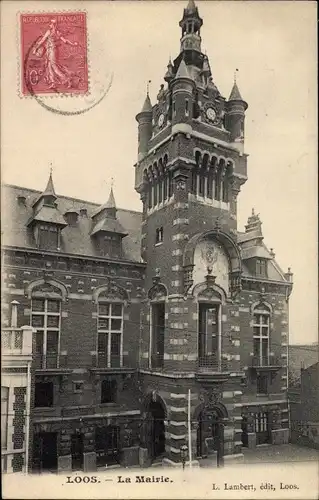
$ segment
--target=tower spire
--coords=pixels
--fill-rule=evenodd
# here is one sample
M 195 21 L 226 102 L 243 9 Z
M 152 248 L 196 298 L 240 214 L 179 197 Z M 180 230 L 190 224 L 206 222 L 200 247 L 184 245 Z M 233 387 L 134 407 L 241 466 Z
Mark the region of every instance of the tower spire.
M 53 182 L 52 173 L 53 169 L 52 168 L 52 164 L 50 164 L 50 172 L 49 177 L 46 188 L 45 189 L 43 193 L 43 195 L 50 195 L 56 197 L 56 195 Z
M 184 50 L 195 50 L 199 52 L 201 51 L 201 44 L 200 29 L 203 23 L 203 21 L 199 15 L 197 6 L 195 4 L 194 0 L 189 0 L 186 8 L 184 8 L 183 17 L 179 24 L 182 29 L 181 48 L 181 52 Z

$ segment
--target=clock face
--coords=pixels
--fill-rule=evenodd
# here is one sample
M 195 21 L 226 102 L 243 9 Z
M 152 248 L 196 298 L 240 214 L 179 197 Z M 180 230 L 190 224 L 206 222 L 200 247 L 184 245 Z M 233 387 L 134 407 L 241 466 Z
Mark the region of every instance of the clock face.
M 207 118 L 211 121 L 214 121 L 216 118 L 216 111 L 211 107 L 210 107 L 206 110 L 206 114 Z
M 163 126 L 164 122 L 164 114 L 160 114 L 159 118 L 158 119 L 158 126 L 161 127 Z

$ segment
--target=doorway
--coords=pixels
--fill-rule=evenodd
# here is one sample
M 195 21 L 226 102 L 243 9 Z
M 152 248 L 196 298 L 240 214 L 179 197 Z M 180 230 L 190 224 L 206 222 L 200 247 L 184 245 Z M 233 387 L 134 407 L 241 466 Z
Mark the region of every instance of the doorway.
M 165 422 L 164 424 L 165 416 L 165 412 L 163 406 L 160 402 L 151 402 L 149 407 L 150 417 L 150 429 L 149 442 L 150 446 L 151 456 L 153 460 L 164 454 L 165 450 Z
M 200 413 L 198 418 L 197 439 L 197 458 L 204 458 L 217 451 L 217 461 L 219 462 L 223 455 L 223 446 L 224 438 L 222 418 L 217 410 L 208 408 L 204 410 Z
M 83 468 L 83 453 L 84 449 L 83 438 L 83 434 L 77 433 L 72 435 L 71 436 L 71 444 L 72 466 L 72 470 L 82 470 Z
M 247 418 L 244 414 L 244 416 L 242 416 L 242 423 L 241 427 L 242 429 L 242 433 L 241 438 L 243 447 L 248 447 L 248 425 Z
M 57 472 L 57 432 L 42 432 L 34 435 L 34 459 L 35 469 L 41 471 Z

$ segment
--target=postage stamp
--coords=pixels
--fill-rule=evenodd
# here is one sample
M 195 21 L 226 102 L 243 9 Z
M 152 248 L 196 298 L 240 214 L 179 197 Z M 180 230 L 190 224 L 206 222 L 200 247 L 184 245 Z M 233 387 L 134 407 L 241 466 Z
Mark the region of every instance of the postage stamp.
M 69 94 L 86 94 L 89 89 L 87 50 L 87 21 L 85 12 L 63 12 L 59 13 L 42 13 L 20 14 L 21 31 L 20 35 L 21 71 L 21 87 L 22 95 Z

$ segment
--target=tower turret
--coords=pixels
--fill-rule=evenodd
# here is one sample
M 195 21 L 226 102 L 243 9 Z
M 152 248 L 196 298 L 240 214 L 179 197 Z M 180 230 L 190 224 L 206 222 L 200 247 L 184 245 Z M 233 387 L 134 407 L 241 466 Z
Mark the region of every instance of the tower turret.
M 148 91 L 147 93 L 143 107 L 140 113 L 137 114 L 136 119 L 138 123 L 138 160 L 142 159 L 148 151 L 148 143 L 151 138 L 152 134 L 152 106 Z
M 175 78 L 171 81 L 172 95 L 172 124 L 181 123 L 186 123 L 192 121 L 193 103 L 193 92 L 194 82 L 190 75 L 184 59 L 182 59 L 177 70 Z
M 164 77 L 164 80 L 168 83 L 174 78 L 173 67 L 173 66 L 170 58 L 168 65 L 167 66 L 167 70 Z
M 226 106 L 227 111 L 226 116 L 226 127 L 229 131 L 231 135 L 230 138 L 231 142 L 244 143 L 244 132 L 245 116 L 245 112 L 248 107 L 248 105 L 243 99 L 241 95 L 235 78 L 232 90 Z
M 181 52 L 184 50 L 195 50 L 201 53 L 201 44 L 200 29 L 204 21 L 199 17 L 198 9 L 195 4 L 194 0 L 189 0 L 188 4 L 183 13 L 183 17 L 179 24 L 182 29 L 181 46 Z

